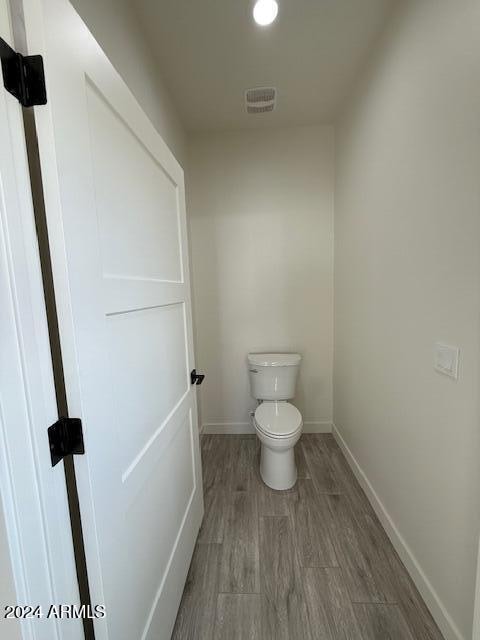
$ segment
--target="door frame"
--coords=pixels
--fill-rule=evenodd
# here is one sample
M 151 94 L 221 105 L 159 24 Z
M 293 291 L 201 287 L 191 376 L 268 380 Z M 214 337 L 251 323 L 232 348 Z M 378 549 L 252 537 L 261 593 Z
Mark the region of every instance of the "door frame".
M 58 419 L 58 414 L 44 292 L 32 197 L 22 110 L 19 104 L 4 88 L 0 83 L 0 112 L 3 122 L 0 126 L 0 133 L 4 136 L 0 161 L 0 253 L 1 269 L 0 304 L 2 311 L 2 367 L 9 386 L 4 396 L 0 393 L 0 493 L 16 597 L 12 605 L 41 605 L 44 616 L 50 604 L 79 604 L 79 596 L 63 462 L 52 469 L 47 434 L 47 427 Z M 40 623 L 35 618 L 19 620 L 22 638 L 33 640 L 83 640 L 82 620 L 43 619 Z M 12 7 L 7 0 L 0 0 L 0 34 L 11 46 L 15 46 L 13 20 L 19 20 L 18 7 Z

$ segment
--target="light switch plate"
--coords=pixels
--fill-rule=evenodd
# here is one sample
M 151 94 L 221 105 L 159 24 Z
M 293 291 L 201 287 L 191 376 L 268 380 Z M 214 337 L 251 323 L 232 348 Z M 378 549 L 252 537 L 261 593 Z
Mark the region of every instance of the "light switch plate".
M 434 364 L 435 370 L 456 380 L 458 378 L 459 356 L 459 348 L 441 343 L 436 343 L 435 347 Z

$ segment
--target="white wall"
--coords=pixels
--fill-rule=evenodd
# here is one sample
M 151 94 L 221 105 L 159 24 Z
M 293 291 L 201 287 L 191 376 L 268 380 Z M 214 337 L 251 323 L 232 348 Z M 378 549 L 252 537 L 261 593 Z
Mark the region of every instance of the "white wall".
M 480 3 L 476 0 L 407 0 L 399 4 L 398 12 L 340 122 L 338 132 L 335 208 L 335 398 L 334 421 L 438 597 L 425 593 L 448 637 L 471 638 L 480 502 L 479 361 L 480 264 Z M 456 382 L 433 370 L 433 347 L 436 340 L 461 347 L 460 377 Z
M 191 139 L 187 177 L 188 208 L 190 217 L 194 303 L 196 322 L 196 365 L 208 375 L 200 391 L 203 424 L 227 424 L 227 431 L 249 425 L 249 411 L 255 404 L 249 393 L 246 356 L 249 351 L 298 351 L 304 356 L 296 402 L 307 422 L 326 423 L 329 429 L 332 415 L 333 225 L 333 130 L 328 127 L 308 127 L 266 131 L 256 131 L 199 135 Z
M 163 81 L 157 64 L 150 50 L 134 8 L 127 0 L 71 0 L 73 5 L 106 53 L 112 63 L 120 74 L 182 166 L 184 165 L 186 150 L 186 137 L 182 126 Z

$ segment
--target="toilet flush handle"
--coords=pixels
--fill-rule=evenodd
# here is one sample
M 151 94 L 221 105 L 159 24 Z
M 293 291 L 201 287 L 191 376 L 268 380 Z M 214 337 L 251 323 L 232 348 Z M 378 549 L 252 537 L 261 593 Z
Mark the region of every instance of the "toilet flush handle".
M 201 385 L 205 377 L 205 375 L 204 374 L 200 374 L 196 372 L 196 369 L 193 369 L 191 373 L 191 384 L 194 385 Z

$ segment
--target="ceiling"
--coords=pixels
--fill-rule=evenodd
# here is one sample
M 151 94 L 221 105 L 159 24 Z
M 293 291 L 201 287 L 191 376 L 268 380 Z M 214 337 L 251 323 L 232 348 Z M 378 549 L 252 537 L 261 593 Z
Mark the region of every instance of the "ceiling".
M 190 131 L 240 129 L 254 127 L 300 125 L 331 122 L 377 37 L 395 0 L 278 0 L 279 12 L 277 20 L 268 27 L 258 27 L 252 20 L 252 0 L 132 0 L 159 65 L 160 71 L 186 129 Z M 277 88 L 277 106 L 273 113 L 247 115 L 244 106 L 244 90 L 256 86 L 273 86 Z

